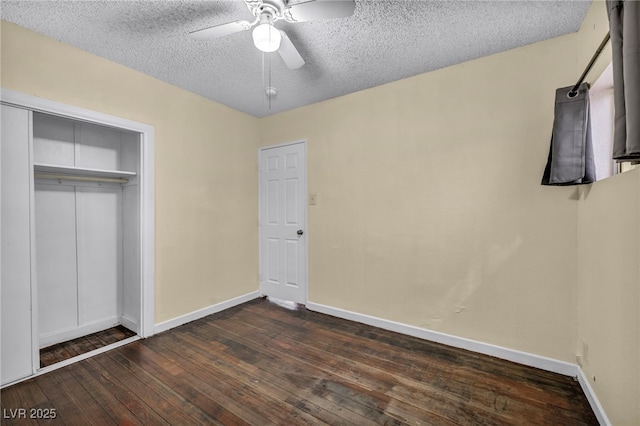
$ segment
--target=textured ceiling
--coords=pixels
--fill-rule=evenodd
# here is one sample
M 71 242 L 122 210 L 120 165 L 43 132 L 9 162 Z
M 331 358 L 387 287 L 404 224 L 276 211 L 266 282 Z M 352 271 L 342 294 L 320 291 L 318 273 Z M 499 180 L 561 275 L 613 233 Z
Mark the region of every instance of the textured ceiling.
M 534 1 L 524 0 L 498 1 L 356 0 L 355 14 L 348 18 L 290 24 L 280 20 L 275 25 L 287 33 L 306 61 L 304 66 L 296 70 L 287 69 L 277 53 L 264 54 L 264 73 L 262 53 L 253 46 L 250 30 L 209 41 L 196 41 L 188 37 L 188 32 L 240 19 L 252 20 L 243 0 L 211 1 L 1 1 L 1 15 L 4 19 L 247 113 L 259 117 L 265 116 L 550 38 L 577 31 L 592 0 L 568 1 Z M 271 68 L 271 83 L 279 92 L 270 105 L 264 92 L 269 79 L 269 63 Z

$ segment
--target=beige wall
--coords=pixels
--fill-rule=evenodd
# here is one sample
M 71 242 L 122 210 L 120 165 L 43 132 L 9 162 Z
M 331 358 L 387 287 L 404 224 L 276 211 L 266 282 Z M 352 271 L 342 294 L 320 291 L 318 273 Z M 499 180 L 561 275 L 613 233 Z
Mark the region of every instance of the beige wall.
M 258 286 L 256 141 L 258 137 L 258 120 L 137 72 L 6 22 L 2 22 L 1 87 L 149 124 L 155 126 L 156 220 L 156 323 L 256 290 Z
M 584 371 L 614 425 L 640 424 L 640 308 L 640 169 L 636 169 L 596 183 L 581 191 L 578 220 L 579 339 L 577 353 L 582 356 Z
M 640 425 L 640 317 L 640 168 L 630 172 L 597 182 L 579 191 L 577 248 L 578 252 L 578 320 L 579 324 L 576 352 L 582 359 L 582 368 L 613 425 Z M 601 2 L 594 2 L 582 26 L 581 37 L 581 60 L 586 63 L 594 51 L 589 45 L 597 45 L 608 28 L 605 9 Z M 595 66 L 588 81 L 593 81 L 610 62 L 611 54 L 609 45 L 603 53 L 603 57 Z
M 578 36 L 570 35 L 418 76 L 313 105 L 261 120 L 261 146 L 301 139 L 308 140 L 308 191 L 317 194 L 317 205 L 309 207 L 309 300 L 314 302 L 563 360 L 574 361 L 577 321 L 576 270 L 576 203 L 573 189 L 539 186 L 548 151 L 555 89 L 575 81 L 579 72 Z

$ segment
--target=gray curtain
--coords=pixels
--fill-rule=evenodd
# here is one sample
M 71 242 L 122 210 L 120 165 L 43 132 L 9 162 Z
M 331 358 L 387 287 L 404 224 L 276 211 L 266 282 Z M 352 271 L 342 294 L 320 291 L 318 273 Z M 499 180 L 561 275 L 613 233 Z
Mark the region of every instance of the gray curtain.
M 613 159 L 619 161 L 640 160 L 640 0 L 607 0 L 606 5 L 609 18 L 613 61 L 615 114 L 614 123 L 614 136 Z
M 542 185 L 574 185 L 591 183 L 595 181 L 595 166 L 591 135 L 589 100 L 589 89 L 587 83 L 582 83 L 574 97 L 568 96 L 573 86 L 557 89 L 556 91 L 553 127 L 549 154 L 542 181 Z

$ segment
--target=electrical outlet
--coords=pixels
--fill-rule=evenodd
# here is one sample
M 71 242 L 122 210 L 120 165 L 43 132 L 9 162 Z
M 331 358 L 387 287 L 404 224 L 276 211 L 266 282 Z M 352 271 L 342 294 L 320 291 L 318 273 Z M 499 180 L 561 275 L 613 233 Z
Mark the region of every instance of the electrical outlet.
M 316 205 L 317 199 L 317 194 L 313 193 L 310 193 L 309 196 L 309 205 Z

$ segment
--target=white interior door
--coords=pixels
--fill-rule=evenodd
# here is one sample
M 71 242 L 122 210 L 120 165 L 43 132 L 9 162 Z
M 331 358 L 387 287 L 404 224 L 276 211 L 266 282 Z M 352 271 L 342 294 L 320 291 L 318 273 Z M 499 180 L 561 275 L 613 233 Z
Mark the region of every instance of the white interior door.
M 32 374 L 32 315 L 31 310 L 32 294 L 31 283 L 30 188 L 31 173 L 29 155 L 30 131 L 30 113 L 25 110 L 3 105 L 1 109 L 0 186 L 0 217 L 1 242 L 0 249 L 0 294 L 1 310 L 0 357 L 0 384 L 6 384 Z
M 78 262 L 78 314 L 80 323 L 87 327 L 94 325 L 101 329 L 118 323 L 121 314 L 122 280 L 122 187 L 79 187 L 76 189 Z
M 74 186 L 35 184 L 35 218 L 36 230 L 35 235 L 37 259 L 39 342 L 49 344 L 58 342 L 46 340 L 50 337 L 64 331 L 79 327 L 77 310 L 78 298 L 77 282 L 76 201 Z
M 122 188 L 47 184 L 40 182 L 35 185 L 35 210 L 38 287 L 39 346 L 43 347 L 103 330 L 119 323 L 122 310 L 122 215 Z
M 305 304 L 307 297 L 307 254 L 306 215 L 306 168 L 305 142 L 261 149 L 260 155 L 260 287 L 263 294 L 276 298 Z

